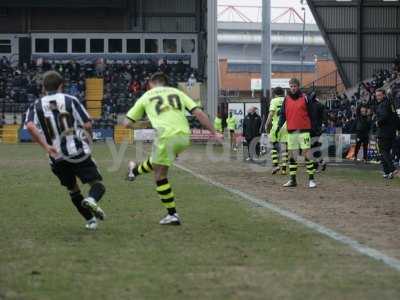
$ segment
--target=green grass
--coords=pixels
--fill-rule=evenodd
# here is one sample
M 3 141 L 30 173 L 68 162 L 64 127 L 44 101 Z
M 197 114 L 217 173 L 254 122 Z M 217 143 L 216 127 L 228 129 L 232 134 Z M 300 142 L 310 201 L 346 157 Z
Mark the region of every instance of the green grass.
M 348 248 L 263 209 L 253 207 L 239 198 L 203 182 L 177 169 L 172 169 L 170 180 L 177 195 L 179 211 L 185 221 L 182 227 L 162 227 L 157 224 L 164 212 L 157 198 L 151 176 L 139 178 L 134 184 L 123 181 L 125 166 L 119 172 L 108 172 L 111 156 L 104 145 L 96 145 L 94 155 L 100 166 L 107 189 L 102 205 L 109 217 L 96 232 L 88 232 L 83 229 L 84 222 L 75 211 L 66 193 L 52 174 L 40 148 L 34 145 L 0 146 L 0 229 L 0 299 L 243 299 L 400 299 L 400 273 L 390 269 L 381 263 L 357 254 Z

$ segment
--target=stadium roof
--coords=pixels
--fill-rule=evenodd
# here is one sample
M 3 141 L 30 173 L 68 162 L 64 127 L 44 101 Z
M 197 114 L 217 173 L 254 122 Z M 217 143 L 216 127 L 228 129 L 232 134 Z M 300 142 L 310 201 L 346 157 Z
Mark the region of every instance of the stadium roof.
M 262 24 L 253 22 L 254 23 L 244 22 L 224 22 L 218 21 L 218 30 L 241 31 L 261 31 L 262 27 Z M 303 28 L 303 24 L 295 23 L 273 23 L 271 27 L 272 31 L 277 31 L 298 32 L 302 32 Z M 306 24 L 306 32 L 311 32 L 320 33 L 319 27 L 315 24 Z
M 390 69 L 393 62 L 400 53 L 399 49 L 400 27 L 399 19 L 400 11 L 400 1 L 384 1 L 380 0 L 348 1 L 316 0 L 307 0 L 310 8 L 338 67 L 341 76 L 347 88 L 349 88 L 356 85 L 362 81 L 371 78 L 378 70 L 385 69 Z

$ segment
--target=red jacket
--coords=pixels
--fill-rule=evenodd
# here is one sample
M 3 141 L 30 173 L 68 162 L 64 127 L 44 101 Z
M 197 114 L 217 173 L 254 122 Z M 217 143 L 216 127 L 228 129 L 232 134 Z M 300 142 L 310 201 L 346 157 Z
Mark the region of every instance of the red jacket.
M 300 98 L 294 99 L 289 95 L 285 98 L 283 106 L 284 110 L 284 118 L 286 119 L 287 127 L 288 131 L 298 131 L 296 130 L 305 131 L 311 131 L 312 125 L 309 110 L 309 105 L 307 97 L 305 94 L 301 94 Z

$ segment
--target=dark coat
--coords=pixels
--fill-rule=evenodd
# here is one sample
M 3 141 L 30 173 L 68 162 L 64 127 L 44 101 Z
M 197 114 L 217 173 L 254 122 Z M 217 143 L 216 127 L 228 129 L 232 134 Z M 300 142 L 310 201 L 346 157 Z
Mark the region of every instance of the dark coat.
M 324 105 L 320 103 L 315 97 L 310 99 L 310 105 L 309 112 L 311 119 L 312 126 L 311 135 L 312 137 L 321 135 L 323 130 L 323 124 L 327 122 L 328 117 L 327 112 Z
M 385 97 L 385 99 L 377 105 L 376 110 L 376 121 L 378 130 L 377 131 L 377 136 L 380 138 L 395 138 L 397 127 L 398 129 L 399 118 L 393 104 L 391 103 L 389 99 Z
M 261 117 L 256 113 L 252 114 L 250 113 L 245 116 L 243 123 L 243 134 L 246 140 L 251 140 L 256 137 L 260 136 L 261 121 Z
M 354 129 L 353 131 L 360 137 L 365 137 L 369 136 L 372 126 L 372 121 L 370 117 L 368 116 L 364 116 L 360 114 L 361 115 L 358 115 L 356 120 L 354 124 Z

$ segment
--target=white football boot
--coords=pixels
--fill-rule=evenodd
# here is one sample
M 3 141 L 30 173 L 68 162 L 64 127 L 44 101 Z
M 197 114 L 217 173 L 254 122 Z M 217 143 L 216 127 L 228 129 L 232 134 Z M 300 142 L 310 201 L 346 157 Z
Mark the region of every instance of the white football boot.
M 134 175 L 133 171 L 136 166 L 136 163 L 133 161 L 129 161 L 128 165 L 128 169 L 127 180 L 130 181 L 134 181 L 136 176 Z
M 309 187 L 310 189 L 318 187 L 317 186 L 317 185 L 315 181 L 316 180 L 309 180 Z
M 92 219 L 88 220 L 85 226 L 86 229 L 91 230 L 96 230 L 98 225 L 97 220 L 94 216 Z
M 297 187 L 297 182 L 291 179 L 289 181 L 283 185 L 283 187 Z
M 176 213 L 172 215 L 168 214 L 162 219 L 160 220 L 159 224 L 162 225 L 180 225 L 181 223 L 181 221 L 179 215 Z
M 92 197 L 86 197 L 82 202 L 82 206 L 89 209 L 95 217 L 101 220 L 104 220 L 105 218 L 105 214 L 104 212 Z

